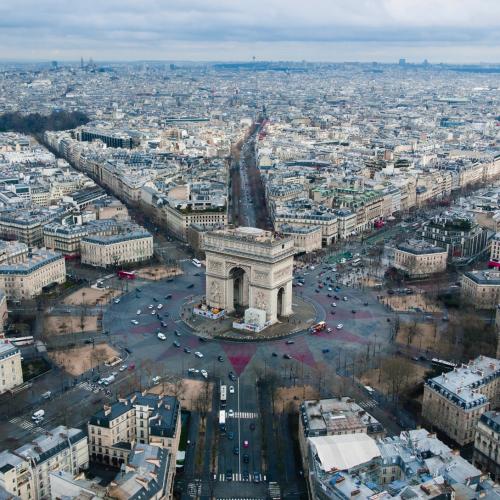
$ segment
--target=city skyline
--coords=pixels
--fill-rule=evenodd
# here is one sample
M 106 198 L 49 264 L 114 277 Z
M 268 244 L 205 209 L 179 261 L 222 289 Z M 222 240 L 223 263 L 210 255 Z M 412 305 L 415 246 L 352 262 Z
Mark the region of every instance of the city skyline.
M 58 0 L 46 0 L 42 2 L 6 0 L 0 7 L 0 40 L 4 49 L 0 51 L 0 59 L 10 61 L 67 60 L 78 61 L 80 57 L 111 61 L 144 60 L 190 60 L 203 61 L 256 60 L 361 61 L 394 62 L 403 57 L 410 62 L 420 62 L 426 58 L 432 63 L 500 62 L 500 5 L 490 0 L 473 1 L 467 0 L 451 1 L 377 0 L 356 2 L 315 0 L 306 4 L 296 1 L 286 2 L 282 0 L 260 1 L 236 5 L 226 0 L 210 1 L 182 1 L 170 6 L 160 1 L 148 0 L 139 4 L 130 1 L 118 2 L 111 0 L 99 4 L 94 0 L 81 5 L 67 4 Z

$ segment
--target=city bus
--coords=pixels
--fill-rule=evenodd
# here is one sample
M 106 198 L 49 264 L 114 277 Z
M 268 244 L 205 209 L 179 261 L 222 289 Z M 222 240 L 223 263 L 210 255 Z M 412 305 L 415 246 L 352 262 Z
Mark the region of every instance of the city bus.
M 19 337 L 7 339 L 10 343 L 16 347 L 18 347 L 35 344 L 34 343 L 34 337 L 32 336 L 25 336 L 23 337 Z
M 433 367 L 441 368 L 446 370 L 451 371 L 457 366 L 455 363 L 448 361 L 436 358 L 432 358 L 431 362 Z
M 198 259 L 194 258 L 193 260 L 192 258 L 192 264 L 197 267 L 201 267 L 201 263 Z
M 130 271 L 119 270 L 117 274 L 119 279 L 123 279 L 134 280 L 136 277 L 136 272 L 134 271 Z
M 219 427 L 221 431 L 225 431 L 226 429 L 226 414 L 225 410 L 220 410 L 219 413 Z
M 320 322 L 311 327 L 311 332 L 313 333 L 317 333 L 326 329 L 326 323 L 323 321 Z
M 220 388 L 220 404 L 223 409 L 226 405 L 227 401 L 227 386 L 225 385 L 221 385 Z

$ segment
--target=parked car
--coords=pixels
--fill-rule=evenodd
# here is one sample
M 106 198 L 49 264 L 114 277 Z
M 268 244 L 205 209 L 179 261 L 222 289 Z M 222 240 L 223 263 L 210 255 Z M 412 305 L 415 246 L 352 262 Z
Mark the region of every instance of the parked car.
M 158 332 L 157 336 L 158 338 L 159 339 L 163 341 L 167 340 L 166 339 L 166 337 L 162 332 Z

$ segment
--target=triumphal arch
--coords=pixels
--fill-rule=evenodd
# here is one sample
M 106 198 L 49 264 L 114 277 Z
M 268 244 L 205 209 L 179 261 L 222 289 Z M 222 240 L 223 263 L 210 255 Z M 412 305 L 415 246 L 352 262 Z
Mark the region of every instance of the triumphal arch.
M 266 320 L 273 324 L 280 317 L 286 317 L 292 314 L 292 288 L 294 243 L 292 238 L 282 236 L 253 227 L 240 227 L 235 229 L 215 230 L 204 235 L 204 248 L 206 255 L 206 301 L 209 306 L 224 309 L 229 313 L 239 309 L 255 308 L 266 311 Z

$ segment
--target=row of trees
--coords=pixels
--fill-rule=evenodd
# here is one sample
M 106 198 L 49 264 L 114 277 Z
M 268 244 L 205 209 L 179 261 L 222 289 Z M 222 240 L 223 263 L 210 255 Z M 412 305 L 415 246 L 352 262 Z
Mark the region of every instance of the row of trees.
M 48 115 L 44 115 L 37 113 L 23 114 L 19 112 L 11 112 L 0 115 L 0 132 L 9 132 L 9 131 L 35 135 L 40 134 L 48 130 L 68 130 L 88 123 L 89 119 L 85 113 L 78 111 L 54 111 Z

